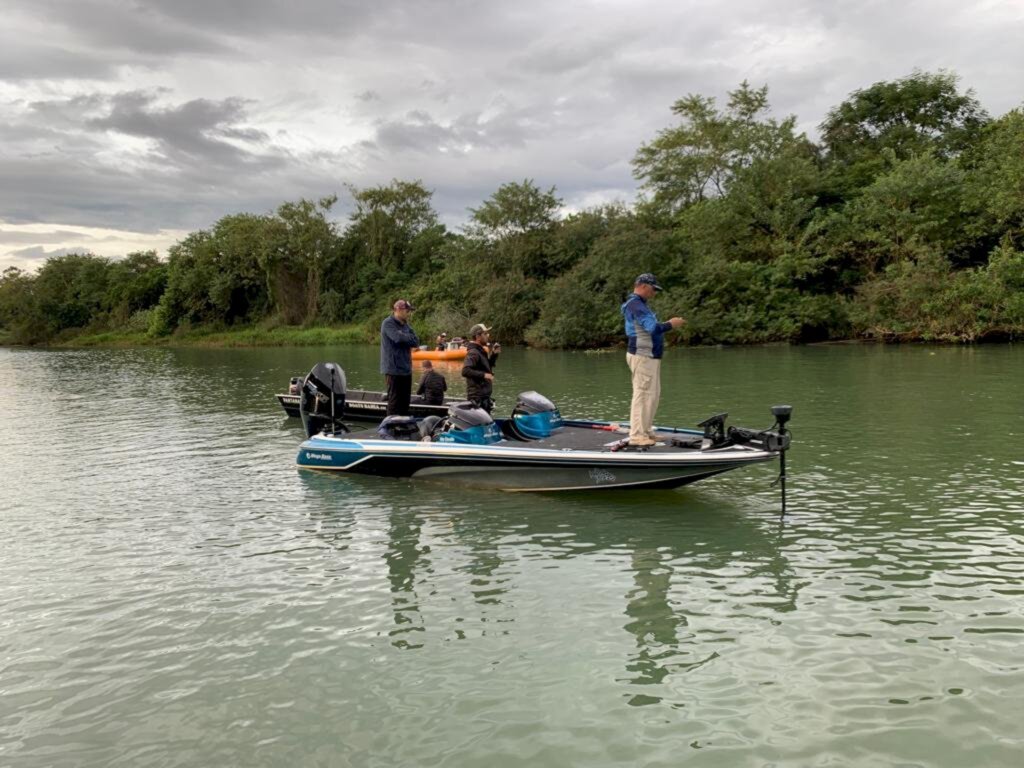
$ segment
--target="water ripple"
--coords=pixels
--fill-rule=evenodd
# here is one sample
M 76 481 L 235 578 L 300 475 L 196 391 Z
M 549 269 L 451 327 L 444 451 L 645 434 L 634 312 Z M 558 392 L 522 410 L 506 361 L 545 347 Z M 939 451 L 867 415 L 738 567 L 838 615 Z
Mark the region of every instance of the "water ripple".
M 354 385 L 377 382 L 374 349 L 270 350 L 0 351 L 0 510 L 5 527 L 0 564 L 0 764 L 16 766 L 253 765 L 679 765 L 1010 765 L 1023 746 L 1018 717 L 1024 559 L 1024 472 L 1016 442 L 989 436 L 1024 434 L 1024 417 L 1013 404 L 1024 357 L 1012 348 L 936 351 L 815 347 L 685 351 L 666 359 L 663 421 L 681 423 L 727 407 L 740 422 L 759 426 L 768 403 L 794 399 L 798 442 L 791 456 L 790 517 L 780 522 L 772 469 L 727 475 L 683 491 L 523 498 L 395 480 L 300 473 L 292 465 L 299 434 L 271 399 L 283 383 L 321 357 L 343 361 Z M 565 412 L 621 419 L 625 380 L 622 356 L 509 351 L 501 361 L 502 396 L 543 383 Z M 770 369 L 779 374 L 755 390 L 748 371 Z

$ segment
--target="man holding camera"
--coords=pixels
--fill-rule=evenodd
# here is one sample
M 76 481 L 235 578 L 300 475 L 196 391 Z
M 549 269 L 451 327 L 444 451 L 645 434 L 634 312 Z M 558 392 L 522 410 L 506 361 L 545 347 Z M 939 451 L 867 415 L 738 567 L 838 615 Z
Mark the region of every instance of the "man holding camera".
M 465 359 L 462 374 L 467 383 L 467 398 L 476 406 L 490 413 L 494 405 L 491 398 L 494 378 L 493 369 L 500 351 L 500 343 L 490 343 L 489 333 L 491 329 L 482 324 L 476 324 L 470 329 L 467 355 Z

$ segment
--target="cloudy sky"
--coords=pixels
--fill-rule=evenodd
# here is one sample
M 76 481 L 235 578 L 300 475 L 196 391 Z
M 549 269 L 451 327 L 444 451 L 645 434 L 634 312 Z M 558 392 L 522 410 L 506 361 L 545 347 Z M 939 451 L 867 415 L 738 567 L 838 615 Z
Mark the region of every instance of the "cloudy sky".
M 671 123 L 670 103 L 690 92 L 720 97 L 744 79 L 768 86 L 775 115 L 795 114 L 811 136 L 828 110 L 856 89 L 921 70 L 955 70 L 993 116 L 1024 104 L 1024 1 L 1020 0 L 731 0 L 565 0 L 561 2 L 469 0 L 4 0 L 0 40 L 0 266 L 36 267 L 48 256 L 78 249 L 115 257 L 137 249 L 165 249 L 189 231 L 204 228 L 230 212 L 268 212 L 284 201 L 339 193 L 338 219 L 347 213 L 346 182 L 362 188 L 395 179 L 422 179 L 444 221 L 454 227 L 504 182 L 530 178 L 543 187 L 554 185 L 569 209 L 636 197 L 630 161 L 637 148 Z

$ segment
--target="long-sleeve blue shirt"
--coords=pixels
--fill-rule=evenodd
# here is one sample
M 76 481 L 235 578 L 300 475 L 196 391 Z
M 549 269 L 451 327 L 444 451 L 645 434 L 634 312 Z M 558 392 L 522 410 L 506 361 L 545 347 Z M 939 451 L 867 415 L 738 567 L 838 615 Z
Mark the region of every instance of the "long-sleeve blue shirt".
M 663 342 L 664 334 L 672 327 L 670 322 L 659 323 L 654 313 L 642 297 L 633 293 L 621 307 L 625 320 L 625 331 L 628 342 L 628 352 L 636 355 L 658 359 L 662 358 L 664 346 Z
M 388 375 L 412 375 L 411 349 L 417 348 L 420 344 L 417 336 L 409 324 L 398 321 L 393 315 L 389 315 L 383 322 L 381 326 L 380 357 L 380 373 Z

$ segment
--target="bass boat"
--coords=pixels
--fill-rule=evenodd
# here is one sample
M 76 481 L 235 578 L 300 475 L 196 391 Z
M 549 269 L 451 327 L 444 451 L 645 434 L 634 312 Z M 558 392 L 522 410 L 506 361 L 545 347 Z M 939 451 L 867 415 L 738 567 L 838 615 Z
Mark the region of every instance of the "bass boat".
M 357 421 L 380 421 L 386 416 L 387 404 L 387 392 L 355 389 L 348 390 L 345 402 L 345 408 L 342 418 Z M 288 417 L 300 418 L 300 391 L 304 377 L 292 377 L 288 392 L 275 395 Z M 445 397 L 443 405 L 427 404 L 421 395 L 411 395 L 410 413 L 415 416 L 424 417 L 433 415 L 446 416 L 450 405 L 459 400 Z
M 300 468 L 431 480 L 513 492 L 629 488 L 674 488 L 741 467 L 779 459 L 784 479 L 784 455 L 790 444 L 790 406 L 773 406 L 774 426 L 760 430 L 725 425 L 727 414 L 718 414 L 700 423 L 699 430 L 658 426 L 656 445 L 643 448 L 628 446 L 628 425 L 589 420 L 565 420 L 551 400 L 535 392 L 522 392 L 509 418 L 496 420 L 470 402 L 452 403 L 444 416 L 390 416 L 373 429 L 352 431 L 340 421 L 346 406 L 345 375 L 336 363 L 319 363 L 305 379 L 300 390 L 300 412 L 308 439 L 299 446 L 297 464 Z

